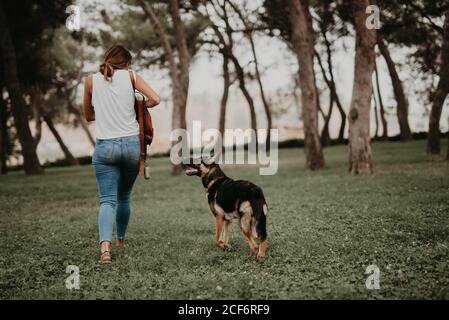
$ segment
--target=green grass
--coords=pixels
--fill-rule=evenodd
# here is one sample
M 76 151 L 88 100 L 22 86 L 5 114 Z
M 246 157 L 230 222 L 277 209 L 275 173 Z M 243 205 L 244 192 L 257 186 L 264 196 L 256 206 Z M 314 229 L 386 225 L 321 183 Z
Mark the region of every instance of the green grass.
M 152 180 L 139 179 L 134 191 L 132 216 L 128 233 L 128 247 L 123 251 L 113 251 L 113 263 L 104 267 L 98 263 L 99 251 L 97 244 L 97 189 L 91 166 L 48 169 L 45 175 L 28 177 L 16 172 L 0 178 L 0 299 L 113 299 L 117 298 L 182 299 L 229 299 L 372 298 L 378 299 L 427 298 L 449 298 L 449 164 L 444 161 L 426 161 L 424 141 L 409 143 L 374 143 L 375 175 L 356 177 L 347 174 L 347 149 L 343 145 L 325 149 L 326 169 L 319 172 L 304 171 L 304 154 L 302 149 L 280 150 L 280 169 L 276 176 L 259 176 L 257 166 L 226 166 L 225 171 L 231 177 L 251 180 L 263 188 L 269 205 L 268 237 L 268 259 L 261 264 L 249 257 L 247 245 L 234 224 L 231 252 L 221 252 L 215 247 L 213 239 L 214 221 L 208 209 L 204 190 L 198 179 L 184 176 L 171 177 L 168 158 L 152 159 Z M 71 291 L 65 288 L 66 266 L 72 264 L 79 266 L 81 275 L 81 289 Z M 380 290 L 368 290 L 365 286 L 365 268 L 374 263 L 381 269 Z

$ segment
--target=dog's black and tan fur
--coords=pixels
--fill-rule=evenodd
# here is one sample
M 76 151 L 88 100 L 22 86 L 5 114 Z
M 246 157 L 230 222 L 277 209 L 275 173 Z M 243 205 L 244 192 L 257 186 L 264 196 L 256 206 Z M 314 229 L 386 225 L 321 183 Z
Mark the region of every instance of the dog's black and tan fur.
M 218 247 L 224 250 L 228 248 L 231 234 L 231 224 L 233 219 L 237 219 L 242 233 L 248 242 L 250 249 L 250 255 L 254 254 L 258 249 L 257 259 L 263 259 L 266 255 L 266 242 L 267 236 L 266 225 L 267 205 L 261 188 L 248 181 L 238 180 L 234 180 L 226 176 L 217 163 L 206 164 L 202 160 L 200 164 L 188 164 L 184 165 L 187 175 L 201 177 L 202 182 L 207 191 L 208 203 L 211 211 L 215 218 L 215 242 Z M 259 245 L 256 244 L 255 238 L 259 240 Z

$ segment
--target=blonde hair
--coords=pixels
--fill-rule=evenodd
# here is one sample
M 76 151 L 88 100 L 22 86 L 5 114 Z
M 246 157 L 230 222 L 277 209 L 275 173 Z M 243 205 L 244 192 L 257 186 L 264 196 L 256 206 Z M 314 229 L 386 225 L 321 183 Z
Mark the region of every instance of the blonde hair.
M 111 81 L 115 70 L 118 69 L 126 69 L 130 65 L 132 58 L 131 53 L 127 49 L 120 45 L 114 45 L 105 52 L 103 62 L 100 66 L 100 73 L 102 73 L 106 81 Z

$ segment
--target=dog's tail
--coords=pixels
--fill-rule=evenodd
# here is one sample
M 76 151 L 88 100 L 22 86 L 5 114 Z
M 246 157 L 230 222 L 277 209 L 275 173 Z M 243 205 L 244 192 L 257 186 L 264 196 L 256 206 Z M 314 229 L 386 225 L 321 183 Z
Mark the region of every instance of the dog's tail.
M 267 237 L 266 222 L 267 206 L 264 198 L 262 197 L 258 197 L 257 199 L 253 200 L 251 204 L 254 216 L 255 216 L 256 224 L 256 232 L 258 237 L 261 242 L 265 241 Z

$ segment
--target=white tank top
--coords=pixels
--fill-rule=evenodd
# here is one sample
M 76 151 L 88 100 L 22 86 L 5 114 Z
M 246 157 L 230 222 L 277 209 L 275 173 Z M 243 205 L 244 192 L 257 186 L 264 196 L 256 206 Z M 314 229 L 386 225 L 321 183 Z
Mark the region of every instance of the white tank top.
M 106 81 L 100 72 L 93 74 L 93 84 L 92 103 L 95 112 L 96 132 L 97 139 L 107 139 L 130 136 L 139 134 L 139 126 L 136 117 L 134 107 L 134 101 L 135 97 L 130 77 L 128 70 L 121 70 L 115 70 L 111 81 Z

